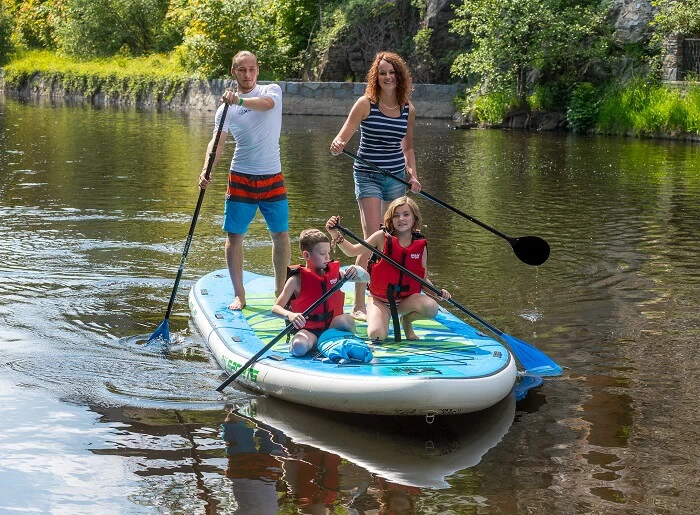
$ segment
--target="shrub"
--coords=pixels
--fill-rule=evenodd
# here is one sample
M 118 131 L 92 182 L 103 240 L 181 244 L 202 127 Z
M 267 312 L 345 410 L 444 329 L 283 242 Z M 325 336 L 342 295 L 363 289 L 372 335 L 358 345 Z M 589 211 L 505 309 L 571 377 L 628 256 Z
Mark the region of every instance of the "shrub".
M 6 11 L 3 5 L 0 3 L 0 65 L 3 65 L 7 60 L 9 55 L 12 50 L 13 46 L 11 41 L 11 37 L 13 29 L 12 17 Z
M 598 93 L 595 87 L 590 83 L 581 83 L 574 90 L 567 111 L 567 122 L 570 128 L 575 132 L 586 132 L 594 128 L 598 117 L 599 105 Z

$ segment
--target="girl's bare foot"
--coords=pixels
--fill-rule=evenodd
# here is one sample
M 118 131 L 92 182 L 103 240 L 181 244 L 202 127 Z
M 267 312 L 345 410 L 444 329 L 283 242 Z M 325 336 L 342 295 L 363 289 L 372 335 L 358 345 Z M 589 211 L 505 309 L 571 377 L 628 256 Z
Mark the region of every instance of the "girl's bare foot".
M 403 326 L 404 334 L 407 340 L 413 340 L 411 341 L 419 340 L 419 338 L 415 332 L 412 326 L 412 321 L 408 320 L 406 316 L 402 316 L 400 319 L 402 326 Z
M 351 317 L 356 320 L 361 321 L 366 321 L 366 313 L 358 309 L 354 309 L 356 310 L 351 311 L 350 316 Z

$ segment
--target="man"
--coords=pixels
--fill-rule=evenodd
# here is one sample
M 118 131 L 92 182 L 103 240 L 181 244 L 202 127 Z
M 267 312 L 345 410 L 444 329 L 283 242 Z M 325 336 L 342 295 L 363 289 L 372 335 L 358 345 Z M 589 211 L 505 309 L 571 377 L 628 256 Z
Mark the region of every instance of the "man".
M 230 104 L 213 163 L 218 163 L 228 132 L 236 139 L 236 146 L 228 178 L 223 229 L 227 234 L 225 250 L 227 264 L 234 290 L 234 298 L 228 309 L 242 310 L 246 303 L 242 278 L 243 266 L 243 238 L 258 209 L 262 212 L 272 239 L 272 259 L 275 272 L 276 295 L 281 294 L 286 278 L 286 268 L 290 262 L 291 251 L 288 233 L 288 205 L 285 185 L 281 170 L 279 141 L 281 130 L 282 108 L 282 91 L 277 84 L 257 85 L 259 70 L 256 56 L 249 51 L 241 51 L 234 56 L 231 71 L 237 81 L 237 91 L 226 91 L 222 100 Z M 214 135 L 208 146 L 203 170 L 199 178 L 199 187 L 205 189 L 211 181 L 205 179 L 206 167 L 216 136 L 216 131 L 223 112 L 223 105 L 217 110 Z

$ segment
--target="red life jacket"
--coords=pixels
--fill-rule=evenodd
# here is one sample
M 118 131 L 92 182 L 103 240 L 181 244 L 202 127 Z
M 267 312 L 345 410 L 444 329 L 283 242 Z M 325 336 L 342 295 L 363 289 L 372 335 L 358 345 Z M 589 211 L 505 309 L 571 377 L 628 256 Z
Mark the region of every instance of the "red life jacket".
M 368 270 L 371 277 L 369 285 L 369 290 L 371 294 L 381 299 L 388 299 L 387 291 L 389 287 L 393 293 L 394 298 L 399 299 L 421 292 L 422 286 L 390 263 L 381 258 L 376 262 L 368 264 Z M 399 244 L 398 238 L 385 232 L 385 241 L 383 253 L 401 265 L 421 278 L 425 278 L 425 269 L 423 265 L 423 255 L 428 243 L 420 233 L 413 233 L 411 244 L 405 248 Z
M 325 272 L 321 277 L 314 270 L 298 265 L 288 267 L 287 277 L 300 274 L 300 288 L 299 295 L 292 298 L 288 305 L 291 310 L 299 313 L 303 312 L 334 286 L 340 278 L 340 261 L 330 261 Z M 344 298 L 344 293 L 338 290 L 313 311 L 307 319 L 304 329 L 327 329 L 334 317 L 343 314 Z

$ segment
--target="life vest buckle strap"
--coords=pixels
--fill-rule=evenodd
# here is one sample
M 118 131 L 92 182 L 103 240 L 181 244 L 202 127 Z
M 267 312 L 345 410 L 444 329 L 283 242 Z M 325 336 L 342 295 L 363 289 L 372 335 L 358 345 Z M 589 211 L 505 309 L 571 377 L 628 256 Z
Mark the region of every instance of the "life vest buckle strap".
M 393 323 L 394 329 L 394 339 L 396 343 L 401 342 L 401 330 L 397 307 L 396 298 L 394 294 L 394 290 L 393 286 L 396 286 L 391 284 L 387 286 L 386 294 Z

